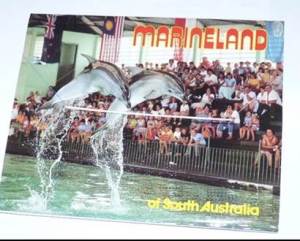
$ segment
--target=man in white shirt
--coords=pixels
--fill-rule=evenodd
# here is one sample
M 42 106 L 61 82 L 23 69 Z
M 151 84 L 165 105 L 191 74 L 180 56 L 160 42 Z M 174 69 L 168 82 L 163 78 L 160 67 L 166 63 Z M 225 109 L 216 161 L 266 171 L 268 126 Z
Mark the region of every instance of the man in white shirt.
M 282 117 L 282 103 L 281 99 L 276 91 L 272 89 L 272 85 L 268 84 L 262 93 L 259 104 L 259 108 L 258 108 L 257 112 L 260 116 L 261 124 L 261 130 L 265 130 L 269 127 L 269 123 L 272 119 L 275 120 L 281 121 Z
M 207 70 L 207 74 L 204 78 L 205 83 L 209 86 L 217 85 L 218 84 L 218 80 L 216 75 L 214 75 L 212 70 L 210 69 Z
M 174 69 L 175 71 L 176 65 L 174 61 L 174 59 L 170 59 L 166 67 L 168 71 L 172 71 L 173 73 Z
M 243 102 L 243 106 L 242 109 L 246 111 L 251 110 L 249 111 L 256 112 L 258 108 L 258 101 L 257 101 L 255 92 L 251 91 L 249 87 L 247 86 L 246 86 L 242 95 Z
M 272 104 L 276 104 L 281 106 L 282 104 L 282 102 L 280 98 L 278 93 L 274 90 L 272 89 L 271 85 L 267 85 L 263 94 L 262 93 L 261 102 L 263 104 L 267 104 L 265 105 L 271 106 Z
M 183 115 L 189 115 L 189 111 L 190 109 L 189 105 L 186 100 L 183 100 L 183 101 L 180 107 L 180 113 Z

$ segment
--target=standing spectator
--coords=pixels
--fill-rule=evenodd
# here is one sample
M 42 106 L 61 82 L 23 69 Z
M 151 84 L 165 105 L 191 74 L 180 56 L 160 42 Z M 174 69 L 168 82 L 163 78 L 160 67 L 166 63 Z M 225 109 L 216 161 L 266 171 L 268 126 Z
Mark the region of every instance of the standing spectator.
M 160 148 L 160 154 L 164 154 L 170 155 L 171 153 L 169 152 L 168 145 L 171 143 L 173 135 L 172 130 L 167 126 L 163 126 L 159 132 L 158 134 L 159 138 Z
M 261 154 L 266 156 L 267 158 L 268 165 L 271 169 L 273 162 L 273 154 L 275 157 L 275 169 L 277 169 L 279 168 L 280 160 L 280 149 L 279 144 L 280 144 L 278 139 L 274 134 L 274 133 L 271 129 L 267 129 L 265 134 L 263 135 L 261 145 L 261 150 L 262 148 Z M 261 161 L 257 159 L 256 163 L 257 165 L 257 161 Z

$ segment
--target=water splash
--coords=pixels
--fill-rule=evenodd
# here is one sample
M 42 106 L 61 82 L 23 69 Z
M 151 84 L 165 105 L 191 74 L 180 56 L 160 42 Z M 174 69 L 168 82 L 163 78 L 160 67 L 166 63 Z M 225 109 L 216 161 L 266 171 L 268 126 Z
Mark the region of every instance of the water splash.
M 111 191 L 111 205 L 116 208 L 121 208 L 120 193 L 120 183 L 123 173 L 123 131 L 124 127 L 127 122 L 127 115 L 119 114 L 115 114 L 114 118 L 108 118 L 106 123 L 96 134 L 92 136 L 91 141 L 91 145 L 94 152 L 96 158 L 95 165 L 105 170 L 106 177 L 109 187 Z
M 38 192 L 34 190 L 32 190 L 29 186 L 25 185 L 28 190 L 30 194 L 30 196 L 28 199 L 22 200 L 17 202 L 17 206 L 19 210 L 23 211 L 27 211 L 34 212 L 43 213 L 49 211 L 47 208 L 47 203 L 43 196 Z
M 56 108 L 42 111 L 39 122 L 42 126 L 46 124 L 46 128 L 40 133 L 37 134 L 36 145 L 37 169 L 41 182 L 40 186 L 41 190 L 40 194 L 43 199 L 47 205 L 49 201 L 53 198 L 54 192 L 54 184 L 53 173 L 58 164 L 61 160 L 63 155 L 62 144 L 66 137 L 73 120 L 76 115 L 76 111 L 67 111 L 62 107 L 58 107 Z M 79 100 L 75 100 L 70 103 L 67 104 L 78 104 Z

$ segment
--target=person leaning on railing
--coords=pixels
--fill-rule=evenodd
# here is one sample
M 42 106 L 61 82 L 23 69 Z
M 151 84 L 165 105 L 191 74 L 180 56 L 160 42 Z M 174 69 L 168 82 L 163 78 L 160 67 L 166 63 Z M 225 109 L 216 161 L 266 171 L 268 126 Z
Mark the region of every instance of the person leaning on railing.
M 280 144 L 279 140 L 271 129 L 267 129 L 265 134 L 262 136 L 261 145 L 261 154 L 266 156 L 269 168 L 270 166 L 270 169 L 273 165 L 272 166 L 273 161 L 273 157 L 274 155 L 275 165 L 275 169 L 278 169 L 280 164 Z
M 171 153 L 169 151 L 168 145 L 170 144 L 173 138 L 173 132 L 169 126 L 163 126 L 159 132 L 158 134 L 160 146 L 160 154 L 164 154 L 165 151 L 165 154 L 170 155 Z
M 187 150 L 185 154 L 186 155 L 190 155 L 193 148 L 195 152 L 195 156 L 198 156 L 199 154 L 199 148 L 200 146 L 204 146 L 206 145 L 206 141 L 203 135 L 195 130 L 196 129 L 192 129 L 190 133 L 190 137 Z

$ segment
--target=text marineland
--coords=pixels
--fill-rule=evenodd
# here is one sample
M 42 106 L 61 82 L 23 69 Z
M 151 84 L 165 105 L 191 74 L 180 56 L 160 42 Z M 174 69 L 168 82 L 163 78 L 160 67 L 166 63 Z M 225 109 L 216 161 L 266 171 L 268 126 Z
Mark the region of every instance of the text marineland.
M 260 216 L 260 208 L 247 203 L 239 204 L 232 204 L 228 202 L 222 203 L 214 203 L 210 201 L 206 201 L 206 202 L 202 204 L 195 200 L 178 201 L 174 201 L 167 198 L 162 199 L 160 198 L 153 199 L 147 200 L 147 206 L 152 209 L 158 209 L 160 208 L 171 211 L 186 212 L 202 212 L 220 214 L 238 215 L 243 216 Z

